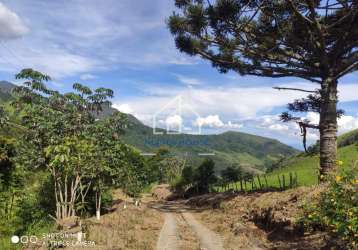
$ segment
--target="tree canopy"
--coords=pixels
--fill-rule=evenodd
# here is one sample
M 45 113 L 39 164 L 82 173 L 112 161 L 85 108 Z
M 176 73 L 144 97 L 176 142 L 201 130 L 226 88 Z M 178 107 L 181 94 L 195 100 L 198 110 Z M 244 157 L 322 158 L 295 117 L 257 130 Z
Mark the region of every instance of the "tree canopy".
M 213 65 L 223 72 L 230 70 L 243 74 L 273 77 L 297 76 L 315 82 L 321 83 L 322 78 L 332 76 L 337 79 L 346 74 L 357 69 L 358 65 L 357 61 L 358 55 L 356 50 L 358 34 L 356 26 L 358 19 L 358 5 L 356 1 L 318 1 L 310 0 L 302 1 L 292 0 L 282 1 L 218 0 L 214 1 L 192 0 L 176 0 L 175 5 L 181 10 L 169 17 L 169 24 L 170 30 L 174 36 L 178 49 L 191 55 L 199 55 L 212 61 Z
M 295 112 L 303 112 L 312 110 L 320 114 L 320 124 L 313 124 L 309 121 L 298 118 L 287 112 L 281 115 L 283 121 L 295 121 L 300 125 L 305 144 L 306 128 L 320 129 L 320 157 L 321 173 L 325 174 L 336 166 L 337 117 L 343 113 L 337 109 L 338 96 L 337 85 L 340 78 L 358 69 L 358 52 L 357 48 L 358 34 L 358 3 L 354 0 L 333 1 L 307 0 L 302 1 L 294 0 L 260 0 L 256 1 L 246 0 L 175 0 L 175 4 L 179 11 L 172 14 L 168 21 L 169 28 L 175 39 L 176 46 L 179 50 L 192 56 L 197 55 L 212 62 L 213 66 L 222 72 L 234 71 L 242 75 L 249 75 L 275 78 L 288 77 L 298 77 L 319 84 L 316 89 L 308 90 L 292 87 L 281 87 L 277 89 L 301 91 L 310 94 L 307 98 L 296 101 L 289 105 L 289 110 Z

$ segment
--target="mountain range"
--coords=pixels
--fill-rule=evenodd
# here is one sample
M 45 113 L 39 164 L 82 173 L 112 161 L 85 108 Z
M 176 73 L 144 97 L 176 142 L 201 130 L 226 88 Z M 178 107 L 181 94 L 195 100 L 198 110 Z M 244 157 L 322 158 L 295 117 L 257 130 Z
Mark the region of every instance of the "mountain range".
M 153 134 L 153 128 L 145 125 L 135 117 L 127 113 L 128 127 L 123 135 L 123 139 L 126 143 L 135 147 L 148 157 L 156 153 L 158 149 L 163 147 L 168 148 L 171 154 L 178 157 L 185 157 L 191 165 L 198 165 L 206 156 L 211 158 L 216 162 L 217 171 L 232 165 L 240 165 L 247 171 L 259 173 L 265 171 L 265 169 L 277 160 L 297 154 L 299 151 L 274 139 L 267 138 L 241 132 L 231 131 L 219 134 L 204 135 L 182 134 L 169 134 L 164 130 L 158 129 L 156 130 L 164 133 L 160 135 Z M 11 99 L 11 89 L 16 86 L 10 82 L 0 81 L 0 102 L 5 102 Z M 103 111 L 100 117 L 105 117 L 113 113 L 116 109 L 110 108 Z

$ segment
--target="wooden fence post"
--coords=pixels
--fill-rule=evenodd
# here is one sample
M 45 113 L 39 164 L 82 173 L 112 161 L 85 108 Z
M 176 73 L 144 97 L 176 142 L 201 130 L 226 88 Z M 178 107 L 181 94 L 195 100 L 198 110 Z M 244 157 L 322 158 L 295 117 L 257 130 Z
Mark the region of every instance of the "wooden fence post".
M 286 185 L 285 180 L 285 175 L 283 173 L 282 177 L 283 175 L 283 190 L 284 190 Z
M 266 189 L 268 189 L 268 182 L 266 176 L 267 175 L 264 175 L 265 185 L 266 185 Z
M 261 181 L 259 175 L 257 175 L 257 177 L 259 185 L 260 190 L 262 190 L 262 186 Z
M 282 190 L 281 180 L 279 175 L 277 175 L 279 183 L 280 189 Z

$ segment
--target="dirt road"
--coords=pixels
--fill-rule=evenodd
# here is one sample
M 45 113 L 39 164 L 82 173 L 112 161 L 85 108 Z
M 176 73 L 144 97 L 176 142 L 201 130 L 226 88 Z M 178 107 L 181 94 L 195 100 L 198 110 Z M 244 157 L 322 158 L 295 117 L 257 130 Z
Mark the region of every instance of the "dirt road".
M 177 229 L 177 225 L 175 215 L 172 213 L 166 213 L 165 216 L 165 221 L 164 223 L 158 239 L 157 246 L 157 250 L 177 250 L 179 245 L 179 237 Z
M 152 208 L 158 209 L 160 211 L 165 212 L 165 221 L 159 236 L 157 244 L 157 250 L 168 250 L 187 249 L 194 248 L 195 243 L 192 241 L 197 241 L 199 249 L 208 250 L 224 250 L 223 245 L 221 237 L 195 219 L 193 215 L 190 212 L 190 208 L 184 205 L 179 202 L 165 202 L 161 203 L 153 204 Z M 195 239 L 190 242 L 183 242 L 182 239 L 183 237 L 179 235 L 177 224 L 179 223 L 184 224 L 185 228 L 185 233 L 190 233 L 187 231 L 191 231 L 195 235 Z

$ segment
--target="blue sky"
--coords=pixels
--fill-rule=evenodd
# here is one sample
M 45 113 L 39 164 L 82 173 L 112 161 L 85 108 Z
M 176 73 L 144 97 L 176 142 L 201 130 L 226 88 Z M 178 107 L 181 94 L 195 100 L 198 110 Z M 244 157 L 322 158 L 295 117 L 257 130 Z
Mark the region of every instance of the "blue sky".
M 131 113 L 148 125 L 153 125 L 153 116 L 157 114 L 157 125 L 163 127 L 169 126 L 172 128 L 180 125 L 186 133 L 194 133 L 200 125 L 203 133 L 218 133 L 229 130 L 234 130 L 262 135 L 278 139 L 295 147 L 301 147 L 299 132 L 296 124 L 285 124 L 278 121 L 278 116 L 288 102 L 303 96 L 302 93 L 273 91 L 272 86 L 298 86 L 314 90 L 317 85 L 295 78 L 276 79 L 252 77 L 241 77 L 233 73 L 221 74 L 211 67 L 210 63 L 201 59 L 180 54 L 175 48 L 174 41 L 165 25 L 165 19 L 174 11 L 173 0 L 104 0 L 100 1 L 88 0 L 60 0 L 56 1 L 34 0 L 2 0 L 0 4 L 0 79 L 14 81 L 14 74 L 24 67 L 30 67 L 48 73 L 54 79 L 50 86 L 61 91 L 69 91 L 73 82 L 80 82 L 93 87 L 104 86 L 115 90 L 114 107 L 122 111 Z M 354 73 L 340 80 L 340 106 L 346 110 L 346 114 L 339 122 L 341 133 L 358 127 L 358 74 Z M 182 113 L 178 114 L 176 104 L 163 112 L 158 112 L 180 95 L 183 107 Z M 309 135 L 310 143 L 318 139 L 317 134 L 312 131 Z M 313 121 L 317 121 L 316 114 L 306 114 Z

